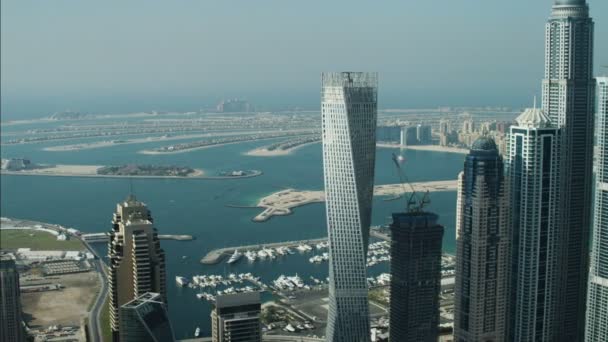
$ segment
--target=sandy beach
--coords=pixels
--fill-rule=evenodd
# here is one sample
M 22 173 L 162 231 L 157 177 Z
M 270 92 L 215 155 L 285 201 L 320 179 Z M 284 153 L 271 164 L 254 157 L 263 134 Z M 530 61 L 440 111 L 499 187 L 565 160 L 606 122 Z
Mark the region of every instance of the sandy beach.
M 292 213 L 292 209 L 306 204 L 324 202 L 325 198 L 324 191 L 307 191 L 291 189 L 286 189 L 269 195 L 262 198 L 256 206 L 265 210 L 253 218 L 253 221 L 258 222 L 266 221 L 275 216 L 284 216 Z M 427 191 L 431 192 L 442 191 L 453 191 L 457 190 L 458 180 L 446 180 L 444 181 L 434 181 L 413 183 L 411 184 L 417 192 L 423 193 Z M 406 184 L 388 184 L 386 185 L 378 185 L 374 187 L 374 196 L 398 196 L 411 191 L 411 187 Z
M 272 157 L 289 155 L 291 154 L 300 148 L 313 144 L 319 143 L 321 141 L 316 141 L 312 142 L 306 143 L 286 149 L 282 149 L 268 150 L 267 147 L 262 147 L 248 151 L 242 154 L 244 155 L 250 156 L 265 157 Z
M 75 177 L 87 177 L 110 178 L 152 178 L 150 179 L 167 178 L 183 179 L 194 178 L 204 178 L 204 171 L 200 169 L 194 169 L 194 172 L 185 177 L 173 176 L 140 176 L 118 175 L 103 175 L 97 174 L 97 170 L 104 166 L 96 165 L 54 165 L 52 166 L 29 170 L 13 171 L 2 170 L 0 174 L 30 176 L 52 176 Z

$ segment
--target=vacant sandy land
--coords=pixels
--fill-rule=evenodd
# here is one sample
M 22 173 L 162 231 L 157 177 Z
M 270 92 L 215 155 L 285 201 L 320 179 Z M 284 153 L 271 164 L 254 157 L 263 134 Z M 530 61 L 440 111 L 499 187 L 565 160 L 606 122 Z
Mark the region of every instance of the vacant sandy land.
M 243 154 L 249 156 L 268 157 L 283 156 L 291 154 L 300 148 L 306 146 L 321 142 L 319 141 L 310 142 L 295 146 L 291 148 L 286 149 L 282 149 L 268 150 L 267 147 L 262 147 L 248 151 Z
M 58 324 L 79 326 L 82 319 L 88 315 L 88 308 L 95 298 L 99 289 L 99 277 L 96 271 L 58 276 L 44 279 L 47 282 L 62 284 L 65 288 L 59 291 L 50 291 L 34 293 L 22 293 L 21 298 L 25 319 L 31 327 L 44 327 Z
M 257 206 L 265 210 L 252 219 L 256 222 L 262 222 L 268 220 L 274 216 L 283 216 L 291 214 L 293 208 L 312 203 L 317 203 L 325 201 L 325 196 L 324 191 L 306 191 L 291 189 L 286 189 L 274 193 L 260 199 Z M 378 185 L 374 187 L 374 196 L 397 196 L 411 192 L 412 187 L 418 192 L 423 193 L 427 191 L 431 192 L 440 191 L 452 191 L 457 190 L 458 180 L 446 180 L 442 181 L 435 181 L 411 183 L 411 185 L 405 184 L 396 184 Z

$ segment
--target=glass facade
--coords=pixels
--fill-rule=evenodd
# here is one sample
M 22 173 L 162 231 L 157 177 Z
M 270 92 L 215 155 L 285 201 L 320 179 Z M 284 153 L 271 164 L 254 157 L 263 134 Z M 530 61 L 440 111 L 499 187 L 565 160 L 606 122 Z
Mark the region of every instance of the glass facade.
M 591 206 L 593 145 L 593 112 L 595 89 L 595 82 L 593 78 L 593 22 L 589 15 L 589 9 L 585 0 L 575 1 L 556 0 L 551 16 L 546 26 L 545 76 L 543 82 L 543 108 L 553 123 L 562 128 L 561 141 L 562 150 L 561 165 L 561 199 L 559 215 L 561 224 L 560 253 L 560 264 L 563 269 L 558 280 L 560 284 L 560 320 L 557 325 L 559 340 L 566 341 L 579 341 L 583 339 L 589 250 Z
M 588 290 L 586 324 L 586 342 L 604 341 L 608 335 L 608 77 L 597 78 L 597 88 L 598 92 L 595 125 L 596 139 L 595 143 L 594 180 L 593 236 L 591 254 L 591 261 Z
M 510 257 L 510 227 L 508 223 L 509 206 L 505 180 L 503 160 L 494 141 L 490 138 L 482 137 L 476 141 L 465 160 L 464 171 L 459 175 L 457 241 L 457 254 L 455 306 L 455 341 L 506 341 Z
M 550 121 L 543 111 L 536 109 L 528 109 L 517 119 L 518 125 L 511 127 L 508 148 L 507 176 L 510 180 L 512 219 L 512 245 L 511 318 L 512 330 L 509 340 L 522 341 L 558 341 L 559 307 L 563 304 L 559 299 L 558 293 L 560 225 L 559 207 L 560 203 L 560 137 L 561 129 L 552 127 Z
M 390 321 L 389 328 L 391 341 L 414 342 L 437 342 L 439 329 L 439 296 L 441 288 L 441 267 L 442 239 L 445 228 L 437 223 L 438 216 L 431 213 L 419 212 L 393 213 L 393 221 L 391 225 L 391 252 Z
M 377 106 L 377 73 L 342 72 L 340 73 L 323 73 L 322 78 L 322 130 L 324 177 L 326 200 L 326 210 L 329 245 L 329 307 L 326 337 L 328 341 L 370 341 L 370 333 L 366 264 L 372 204 L 376 140 Z

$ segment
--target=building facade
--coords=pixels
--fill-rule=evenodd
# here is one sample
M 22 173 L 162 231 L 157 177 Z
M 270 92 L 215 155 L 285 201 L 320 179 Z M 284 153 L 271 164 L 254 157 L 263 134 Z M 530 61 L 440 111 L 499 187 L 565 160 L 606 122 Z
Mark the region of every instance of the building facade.
M 438 224 L 438 215 L 425 212 L 415 211 L 413 212 L 397 213 L 392 215 L 393 221 L 390 227 L 391 231 L 391 257 L 390 316 L 389 333 L 391 341 L 410 342 L 436 342 L 439 334 L 439 296 L 441 288 L 441 273 L 442 241 L 444 227 Z
M 589 251 L 591 206 L 593 146 L 593 112 L 595 88 L 595 82 L 593 78 L 593 22 L 589 15 L 589 9 L 585 0 L 555 0 L 550 18 L 546 25 L 545 76 L 542 85 L 542 106 L 552 122 L 562 129 L 561 199 L 560 217 L 562 234 L 560 252 L 560 317 L 557 326 L 559 339 L 565 341 L 579 341 L 583 340 L 587 280 L 589 261 Z
M 19 275 L 12 255 L 0 255 L 0 341 L 13 342 L 20 342 L 25 341 L 25 333 L 22 324 L 22 310 L 20 298 Z
M 457 252 L 454 327 L 455 341 L 461 342 L 490 341 L 506 341 L 508 305 L 509 300 L 510 234 L 508 192 L 504 174 L 503 160 L 493 139 L 486 137 L 482 137 L 475 141 L 465 160 L 464 171 L 460 173 L 459 180 L 457 216 L 458 218 L 456 244 Z
M 511 127 L 510 131 L 507 160 L 507 171 L 510 182 L 512 229 L 512 263 L 511 300 L 513 307 L 511 313 L 512 334 L 508 340 L 521 341 L 557 341 L 559 337 L 556 333 L 559 327 L 559 307 L 564 303 L 559 296 L 559 255 L 560 203 L 561 129 L 554 127 L 546 113 L 540 109 L 528 109 L 517 118 L 517 125 Z
M 247 293 L 233 294 L 217 296 L 211 315 L 212 325 L 212 342 L 262 342 L 262 337 L 261 322 L 260 318 L 261 310 L 260 294 L 256 292 Z
M 593 212 L 593 239 L 591 253 L 591 260 L 588 291 L 585 340 L 589 342 L 599 342 L 605 340 L 608 335 L 608 77 L 597 78 L 597 106 L 595 122 L 595 156 L 593 177 L 594 181 Z
M 156 229 L 153 225 L 151 214 L 145 204 L 138 200 L 131 194 L 125 201 L 118 204 L 112 220 L 113 227 L 109 235 L 108 254 L 109 258 L 108 275 L 109 286 L 108 295 L 109 299 L 110 321 L 114 341 L 118 340 L 120 336 L 120 307 L 137 298 L 146 293 L 151 292 L 160 294 L 160 301 L 167 304 L 165 257 L 164 252 L 161 248 Z
M 166 306 L 159 293 L 146 293 L 121 306 L 120 311 L 120 342 L 170 342 L 175 341 L 174 334 L 170 323 Z
M 370 331 L 366 263 L 371 217 L 376 143 L 377 101 L 377 73 L 343 72 L 341 73 L 323 73 L 322 78 L 322 132 L 324 179 L 326 199 L 326 211 L 329 242 L 329 308 L 326 337 L 328 341 L 370 341 Z

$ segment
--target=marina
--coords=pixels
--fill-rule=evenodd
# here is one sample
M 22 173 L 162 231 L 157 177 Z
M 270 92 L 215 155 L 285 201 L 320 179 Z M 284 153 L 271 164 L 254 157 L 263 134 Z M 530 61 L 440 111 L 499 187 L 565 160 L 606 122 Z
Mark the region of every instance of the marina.
M 326 242 L 328 238 L 320 238 L 318 239 L 309 239 L 305 240 L 281 242 L 249 245 L 246 246 L 230 247 L 213 250 L 206 254 L 200 261 L 203 264 L 211 265 L 219 263 L 225 258 L 232 254 L 237 250 L 246 250 L 245 255 L 248 260 L 264 259 L 268 258 L 273 260 L 278 255 L 283 255 L 290 254 L 291 248 L 295 248 L 299 251 L 303 252 L 312 250 L 311 244 L 317 244 L 321 242 Z M 257 250 L 255 258 L 252 253 L 253 250 Z

